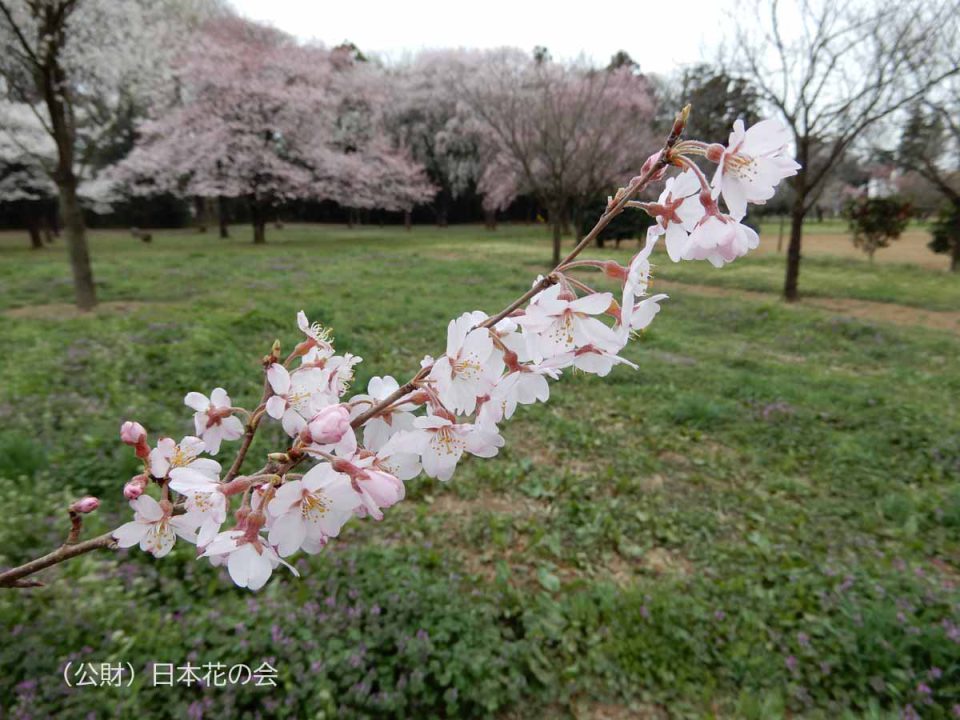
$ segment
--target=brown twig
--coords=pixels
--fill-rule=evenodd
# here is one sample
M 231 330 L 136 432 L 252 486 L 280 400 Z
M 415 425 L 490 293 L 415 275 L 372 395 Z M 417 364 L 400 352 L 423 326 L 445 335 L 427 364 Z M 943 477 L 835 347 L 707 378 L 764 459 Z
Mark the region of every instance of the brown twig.
M 26 581 L 21 579 L 54 565 L 98 549 L 114 549 L 117 541 L 112 537 L 112 531 L 91 539 L 71 544 L 66 543 L 48 554 L 19 566 L 0 573 L 0 587 L 30 587 L 40 585 L 39 581 Z

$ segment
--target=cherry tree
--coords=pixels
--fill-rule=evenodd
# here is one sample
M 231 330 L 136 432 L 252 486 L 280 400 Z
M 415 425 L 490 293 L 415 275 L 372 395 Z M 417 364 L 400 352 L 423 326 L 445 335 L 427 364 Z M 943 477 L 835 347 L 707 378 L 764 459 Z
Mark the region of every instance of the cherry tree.
M 224 387 L 188 392 L 182 401 L 193 415 L 193 433 L 179 440 L 161 435 L 152 441 L 145 426 L 129 419 L 120 425 L 120 441 L 131 448 L 141 467 L 121 488 L 133 514 L 129 521 L 100 536 L 82 540 L 83 516 L 98 509 L 100 499 L 88 496 L 69 504 L 70 530 L 64 545 L 28 563 L 0 572 L 0 587 L 25 588 L 41 584 L 36 573 L 94 550 L 138 547 L 156 558 L 166 557 L 178 541 L 196 545 L 196 558 L 225 569 L 235 585 L 257 591 L 282 567 L 297 575 L 289 560 L 299 552 L 314 555 L 336 539 L 348 521 L 385 518 L 385 512 L 405 498 L 407 485 L 421 474 L 449 482 L 465 457 L 492 458 L 506 442 L 502 428 L 524 406 L 549 401 L 552 381 L 577 370 L 603 377 L 619 366 L 638 367 L 621 354 L 634 334 L 653 324 L 668 296 L 650 293 L 651 254 L 662 238 L 673 261 L 707 261 L 718 267 L 737 260 L 759 245 L 758 234 L 740 222 L 745 212 L 741 199 L 769 196 L 780 178 L 767 170 L 792 164 L 785 145 L 775 145 L 787 130 L 771 119 L 745 129 L 739 121 L 732 135 L 763 143 L 766 150 L 758 172 L 744 175 L 729 171 L 758 161 L 738 142 L 725 146 L 681 139 L 690 107 L 679 114 L 664 145 L 639 165 L 639 173 L 617 190 L 594 227 L 550 272 L 537 278 L 527 290 L 492 316 L 481 310 L 461 312 L 449 321 L 441 354 L 425 357 L 404 384 L 389 376 L 374 376 L 363 393 L 349 394 L 359 356 L 336 350 L 330 330 L 297 313 L 298 342 L 285 354 L 278 339 L 262 359 L 263 393 L 255 408 L 238 407 Z M 617 215 L 643 211 L 655 221 L 641 250 L 627 263 L 579 257 Z M 259 427 L 273 419 L 288 437 L 255 471 L 244 466 Z M 226 467 L 212 457 L 234 442 L 237 450 Z M 639 194 L 663 182 L 657 201 L 640 201 Z M 698 161 L 715 165 L 712 184 Z
M 482 168 L 480 150 L 482 142 L 481 131 L 473 114 L 458 92 L 463 80 L 466 51 L 434 50 L 422 52 L 408 63 L 388 71 L 392 90 L 387 118 L 389 130 L 425 169 L 429 178 L 439 189 L 433 203 L 438 226 L 446 226 L 450 202 L 460 197 L 478 182 Z
M 332 199 L 347 207 L 405 209 L 429 194 L 430 187 L 415 164 L 385 141 L 376 112 L 376 83 L 369 77 L 371 73 L 347 52 L 300 44 L 280 31 L 238 18 L 224 18 L 205 25 L 175 66 L 177 100 L 171 108 L 157 106 L 155 116 L 141 125 L 139 138 L 133 151 L 113 169 L 112 175 L 134 193 L 169 192 L 186 196 L 238 198 L 246 202 L 251 212 L 254 243 L 264 243 L 267 212 L 271 206 L 292 198 Z
M 4 82 L 3 92 L 8 102 L 27 107 L 51 142 L 51 153 L 35 157 L 57 186 L 61 217 L 67 238 L 77 306 L 87 310 L 96 304 L 96 295 L 79 193 L 80 184 L 90 173 L 90 163 L 109 136 L 113 118 L 125 110 L 131 98 L 141 95 L 147 87 L 164 81 L 168 58 L 179 52 L 184 27 L 213 6 L 213 1 L 181 0 L 0 0 L 0 77 Z M 10 132 L 7 122 L 0 122 L 0 130 Z
M 0 134 L 0 202 L 18 205 L 23 212 L 31 239 L 31 246 L 35 249 L 43 248 L 40 226 L 42 221 L 38 210 L 41 205 L 56 195 L 56 187 L 39 159 L 53 155 L 52 141 L 40 126 L 27 104 L 0 100 L 0 113 L 6 132 Z
M 554 261 L 559 262 L 563 224 L 571 208 L 610 191 L 618 178 L 638 163 L 651 139 L 650 127 L 654 106 L 649 82 L 627 65 L 599 70 L 580 64 L 557 64 L 544 55 L 534 59 L 515 50 L 477 54 L 460 90 L 486 131 L 488 160 L 480 180 L 481 191 L 499 190 L 495 205 L 505 204 L 504 188 L 515 188 L 517 192 L 533 194 L 547 209 L 552 228 Z

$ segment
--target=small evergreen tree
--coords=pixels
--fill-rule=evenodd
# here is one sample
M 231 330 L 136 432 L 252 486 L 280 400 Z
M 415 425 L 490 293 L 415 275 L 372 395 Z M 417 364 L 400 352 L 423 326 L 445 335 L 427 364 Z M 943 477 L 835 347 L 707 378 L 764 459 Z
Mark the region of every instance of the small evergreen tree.
M 932 240 L 927 246 L 936 253 L 949 253 L 951 260 L 950 268 L 952 272 L 960 272 L 960 207 L 954 203 L 950 203 L 943 206 L 931 227 Z
M 910 204 L 895 196 L 864 198 L 851 201 L 847 206 L 845 214 L 849 221 L 849 227 L 853 234 L 853 245 L 863 250 L 872 263 L 876 250 L 889 246 L 892 241 L 898 239 L 907 226 L 910 218 Z

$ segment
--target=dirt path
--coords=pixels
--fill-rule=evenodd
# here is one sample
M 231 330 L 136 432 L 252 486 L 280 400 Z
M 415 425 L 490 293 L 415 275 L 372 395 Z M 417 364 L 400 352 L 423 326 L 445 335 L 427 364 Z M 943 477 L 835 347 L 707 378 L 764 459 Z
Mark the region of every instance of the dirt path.
M 960 311 L 937 311 L 896 304 L 847 298 L 823 297 L 809 297 L 803 299 L 797 304 L 801 307 L 812 307 L 832 313 L 869 321 L 885 322 L 905 326 L 921 326 L 937 330 L 943 330 L 960 335 Z M 776 298 L 775 294 L 747 290 L 662 280 L 658 279 L 656 286 L 657 291 L 670 292 L 672 288 L 679 292 L 689 292 L 714 297 L 739 297 L 757 300 L 770 301 Z

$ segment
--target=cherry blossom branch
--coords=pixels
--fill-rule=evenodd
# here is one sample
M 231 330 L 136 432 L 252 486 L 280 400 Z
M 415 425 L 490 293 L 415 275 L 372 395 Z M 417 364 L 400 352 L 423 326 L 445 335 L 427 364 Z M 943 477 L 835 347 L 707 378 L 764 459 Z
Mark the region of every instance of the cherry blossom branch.
M 628 202 L 660 175 L 665 168 L 673 162 L 673 149 L 683 133 L 691 107 L 687 105 L 678 114 L 662 149 L 648 160 L 640 175 L 634 178 L 628 186 L 618 195 L 618 199 L 607 209 L 594 226 L 565 258 L 545 276 L 538 281 L 528 290 L 498 313 L 488 318 L 477 326 L 489 328 L 508 316 L 540 292 L 557 282 L 556 274 L 572 263 L 583 250 L 590 245 L 615 217 L 622 213 Z M 427 374 L 422 369 L 414 378 L 384 399 L 356 417 L 351 424 L 354 429 L 358 428 L 371 418 L 376 416 L 390 405 L 417 388 L 417 381 Z
M 264 385 L 261 398 L 256 410 L 251 414 L 246 426 L 244 434 L 236 456 L 227 473 L 224 478 L 224 482 L 228 482 L 232 480 L 237 476 L 251 445 L 264 413 L 266 402 L 269 397 L 271 392 L 271 388 L 267 379 L 264 379 Z
M 133 520 L 100 537 L 80 543 L 82 516 L 100 505 L 90 496 L 70 504 L 71 530 L 60 549 L 0 574 L 0 587 L 30 587 L 42 584 L 28 576 L 93 549 L 139 546 L 159 559 L 169 553 L 178 535 L 217 565 L 229 557 L 228 570 L 235 584 L 257 591 L 281 564 L 296 572 L 284 559 L 300 550 L 315 553 L 352 517 L 384 518 L 382 510 L 404 498 L 404 482 L 423 474 L 447 482 L 463 456 L 493 457 L 504 444 L 496 424 L 511 417 L 516 407 L 549 399 L 548 379 L 558 380 L 562 369 L 571 367 L 603 377 L 617 364 L 636 365 L 618 355 L 633 332 L 645 329 L 659 312 L 663 294 L 647 296 L 650 279 L 649 255 L 662 234 L 671 260 L 707 260 L 719 267 L 758 247 L 758 235 L 740 224 L 748 202 L 763 202 L 781 178 L 794 174 L 799 167 L 786 156 L 785 129 L 765 120 L 747 132 L 738 120 L 729 147 L 707 146 L 705 157 L 719 166 L 711 190 L 702 171 L 682 152 L 703 149 L 680 141 L 690 107 L 680 112 L 662 149 L 646 160 L 639 174 L 609 200 L 604 214 L 565 258 L 521 296 L 491 318 L 481 311 L 466 312 L 448 324 L 445 354 L 422 360 L 420 370 L 402 387 L 390 376 L 372 378 L 366 394 L 345 400 L 359 356 L 335 354 L 329 330 L 298 312 L 297 325 L 306 336 L 281 366 L 279 340 L 262 362 L 266 377 L 259 405 L 251 412 L 233 406 L 225 388 L 186 394 L 184 404 L 193 409 L 198 437 L 187 436 L 178 444 L 163 435 L 151 449 L 145 428 L 134 420 L 122 423 L 120 437 L 143 463 L 143 470 L 124 485 L 123 493 L 135 512 Z M 656 219 L 646 244 L 625 267 L 615 262 L 576 259 L 624 209 L 639 207 Z M 251 475 L 239 474 L 264 414 L 280 421 L 293 443 L 285 451 L 266 454 L 266 465 Z M 623 286 L 621 299 L 565 274 L 580 268 L 597 269 Z M 222 441 L 241 441 L 232 465 L 222 479 L 220 464 L 200 453 L 217 454 Z M 684 171 L 668 179 L 656 204 L 632 200 L 653 182 L 662 180 L 669 165 Z M 234 496 L 242 495 L 232 529 L 222 530 Z M 309 457 L 321 460 L 303 474 L 289 472 Z M 506 317 L 517 318 L 517 324 L 494 328 Z M 144 490 L 159 484 L 159 502 Z M 716 197 L 721 196 L 730 215 L 719 211 Z M 614 317 L 613 325 L 599 321 L 602 314 Z M 288 372 L 287 367 L 299 356 L 300 366 Z M 353 431 L 363 427 L 362 445 Z M 366 403 L 369 408 L 350 419 Z M 248 417 L 244 425 L 235 413 Z
M 117 542 L 113 537 L 113 530 L 104 534 L 83 542 L 65 543 L 60 547 L 48 554 L 19 566 L 0 573 L 0 587 L 20 588 L 41 586 L 43 583 L 33 580 L 24 580 L 26 577 L 75 557 L 100 549 L 116 549 Z

